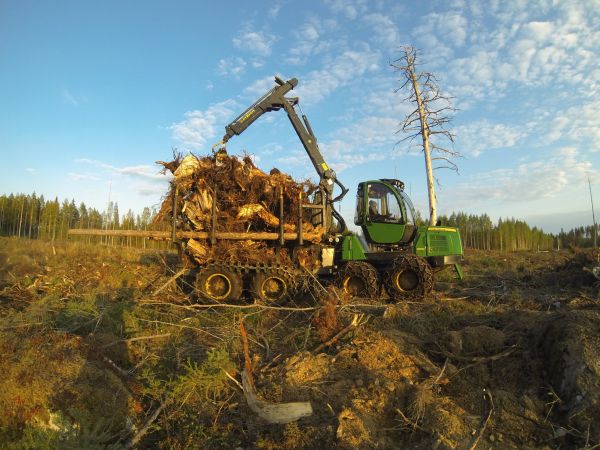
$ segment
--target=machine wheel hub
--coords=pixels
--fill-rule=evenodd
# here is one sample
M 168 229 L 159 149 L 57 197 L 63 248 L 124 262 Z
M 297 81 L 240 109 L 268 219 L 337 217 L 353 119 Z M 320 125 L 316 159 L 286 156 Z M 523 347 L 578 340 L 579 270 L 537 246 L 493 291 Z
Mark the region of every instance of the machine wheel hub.
M 275 276 L 270 276 L 264 280 L 261 286 L 261 292 L 263 296 L 271 301 L 276 302 L 282 299 L 286 295 L 287 291 L 287 283 L 282 278 Z
M 207 294 L 213 298 L 218 300 L 222 300 L 228 297 L 231 292 L 232 288 L 231 282 L 227 276 L 223 274 L 219 273 L 215 273 L 208 276 L 204 284 L 204 289 Z

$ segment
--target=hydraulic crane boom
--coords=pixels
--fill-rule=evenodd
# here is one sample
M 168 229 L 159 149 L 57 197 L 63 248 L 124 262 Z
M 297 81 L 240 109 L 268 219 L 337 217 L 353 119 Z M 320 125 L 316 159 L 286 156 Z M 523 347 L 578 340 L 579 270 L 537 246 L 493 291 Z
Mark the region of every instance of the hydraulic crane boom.
M 345 230 L 345 223 L 340 214 L 331 207 L 332 203 L 342 199 L 349 190 L 337 179 L 335 172 L 329 168 L 323 157 L 307 117 L 302 113 L 302 121 L 294 108 L 298 103 L 298 98 L 289 98 L 284 96 L 298 84 L 298 80 L 294 78 L 284 82 L 280 77 L 275 77 L 276 86 L 268 92 L 226 126 L 226 133 L 222 140 L 223 144 L 227 143 L 230 138 L 243 132 L 253 123 L 266 112 L 277 111 L 283 108 L 287 114 L 290 121 L 320 178 L 320 185 L 325 191 L 328 211 L 335 217 Z M 334 183 L 340 187 L 342 193 L 333 199 L 333 187 Z

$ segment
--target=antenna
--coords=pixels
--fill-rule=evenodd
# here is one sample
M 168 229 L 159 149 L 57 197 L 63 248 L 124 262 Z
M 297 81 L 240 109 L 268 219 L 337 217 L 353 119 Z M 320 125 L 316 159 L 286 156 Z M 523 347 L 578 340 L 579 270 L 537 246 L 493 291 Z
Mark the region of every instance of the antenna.
M 597 246 L 597 225 L 595 217 L 594 205 L 593 201 L 591 185 L 589 174 L 587 174 L 588 185 L 589 187 L 591 205 L 593 222 L 593 245 L 595 249 Z

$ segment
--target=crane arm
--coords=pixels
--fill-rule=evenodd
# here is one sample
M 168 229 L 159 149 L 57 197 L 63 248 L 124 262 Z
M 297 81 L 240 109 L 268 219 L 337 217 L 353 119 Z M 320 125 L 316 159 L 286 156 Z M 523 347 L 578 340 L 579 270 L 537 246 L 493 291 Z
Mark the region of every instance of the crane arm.
M 285 82 L 276 76 L 277 85 L 259 99 L 251 106 L 242 113 L 228 125 L 225 127 L 226 133 L 223 138 L 224 145 L 229 139 L 235 135 L 239 135 L 243 132 L 253 123 L 266 112 L 276 111 L 282 108 L 286 102 L 284 95 L 294 88 L 298 84 L 298 80 L 293 78 Z
M 280 77 L 275 77 L 276 86 L 260 98 L 251 106 L 225 127 L 226 132 L 222 141 L 224 145 L 233 135 L 239 135 L 266 112 L 277 111 L 283 108 L 286 112 L 291 123 L 319 176 L 321 185 L 327 191 L 329 202 L 334 202 L 344 197 L 349 190 L 337 179 L 335 172 L 329 168 L 322 155 L 318 146 L 317 141 L 306 115 L 302 114 L 302 121 L 294 108 L 298 103 L 298 98 L 288 98 L 284 96 L 296 86 L 299 82 L 295 77 L 285 82 Z M 340 195 L 332 199 L 333 183 L 338 184 L 342 191 Z

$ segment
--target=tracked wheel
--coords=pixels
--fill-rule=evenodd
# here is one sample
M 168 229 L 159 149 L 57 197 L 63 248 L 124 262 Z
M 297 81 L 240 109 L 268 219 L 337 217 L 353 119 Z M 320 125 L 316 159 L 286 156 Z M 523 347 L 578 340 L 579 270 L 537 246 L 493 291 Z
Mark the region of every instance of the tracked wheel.
M 240 274 L 226 268 L 214 267 L 209 267 L 199 271 L 196 280 L 196 287 L 197 291 L 202 297 L 215 302 L 222 303 L 235 302 L 241 297 L 242 289 L 242 280 Z
M 413 254 L 406 254 L 396 259 L 384 273 L 384 285 L 390 297 L 397 301 L 408 300 L 423 300 L 430 294 L 433 288 L 433 276 L 431 268 L 425 259 Z
M 361 261 L 350 261 L 343 266 L 339 271 L 337 275 L 336 284 L 344 293 L 353 298 L 355 297 L 370 298 L 377 297 L 380 291 L 380 283 L 377 271 L 371 264 Z
M 258 271 L 253 275 L 251 283 L 251 290 L 254 295 L 263 302 L 269 304 L 280 304 L 285 302 L 292 294 L 294 290 L 294 284 L 291 278 L 285 272 L 277 270 Z

